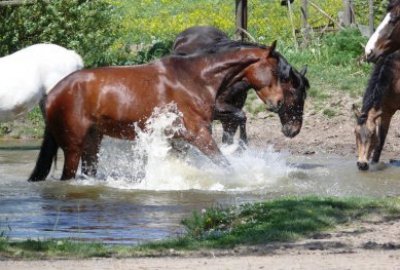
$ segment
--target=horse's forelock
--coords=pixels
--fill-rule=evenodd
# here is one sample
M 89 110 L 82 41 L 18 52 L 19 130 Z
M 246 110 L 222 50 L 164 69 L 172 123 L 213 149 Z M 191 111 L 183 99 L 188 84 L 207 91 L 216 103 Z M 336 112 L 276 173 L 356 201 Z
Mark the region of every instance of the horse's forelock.
M 361 115 L 357 117 L 357 125 L 364 125 L 366 122 L 368 118 L 368 115 L 366 113 L 362 113 Z

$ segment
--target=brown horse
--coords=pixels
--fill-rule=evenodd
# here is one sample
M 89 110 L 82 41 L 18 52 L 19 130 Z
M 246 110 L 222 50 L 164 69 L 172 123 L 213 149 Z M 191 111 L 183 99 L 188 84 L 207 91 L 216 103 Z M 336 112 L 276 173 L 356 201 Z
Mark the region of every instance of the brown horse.
M 388 6 L 387 10 L 387 14 L 384 19 L 370 38 L 365 48 L 365 53 L 368 61 L 375 62 L 381 57 L 384 57 L 397 50 L 400 49 L 400 0 L 391 0 Z
M 381 153 L 393 114 L 400 109 L 400 72 L 400 53 L 397 52 L 390 55 L 378 62 L 373 71 L 363 98 L 363 104 L 361 112 L 353 105 L 353 109 L 357 119 L 357 123 L 355 129 L 356 142 L 358 151 L 358 158 L 357 165 L 360 170 L 368 170 L 369 166 L 368 164 L 372 154 L 372 162 L 375 163 L 379 162 Z
M 232 144 L 234 135 L 239 126 L 240 130 L 240 141 L 247 143 L 246 123 L 247 119 L 243 109 L 249 91 L 253 87 L 247 80 L 242 80 L 233 84 L 225 91 L 223 88 L 217 97 L 213 118 L 213 120 L 219 120 L 223 128 L 223 133 L 222 142 Z M 306 96 L 306 89 L 309 88 L 309 82 L 305 76 L 306 72 L 306 67 L 300 72 L 290 66 L 285 59 L 281 56 L 281 60 L 280 65 L 290 67 L 289 79 L 283 83 L 284 95 L 284 102 L 277 108 L 267 104 L 267 109 L 278 113 L 282 124 L 282 131 L 284 135 L 291 138 L 297 135 L 300 131 L 302 124 L 303 109 Z M 180 55 L 186 55 L 198 53 L 218 43 L 227 43 L 231 42 L 228 36 L 222 30 L 209 26 L 195 26 L 187 29 L 180 33 L 175 40 L 173 46 L 173 54 Z
M 259 92 L 259 97 L 274 104 L 282 103 L 283 96 L 281 82 L 290 75 L 283 73 L 289 69 L 279 65 L 280 57 L 275 51 L 275 43 L 270 47 L 241 42 L 230 42 L 229 44 L 219 45 L 199 55 L 187 56 L 170 56 L 146 65 L 119 67 L 106 67 L 79 71 L 72 74 L 61 81 L 46 99 L 46 124 L 44 138 L 35 168 L 29 179 L 31 181 L 43 180 L 47 177 L 58 148 L 62 148 L 65 159 L 61 180 L 75 178 L 80 159 L 82 159 L 82 173 L 91 176 L 96 175 L 97 165 L 97 155 L 103 135 L 119 138 L 133 140 L 136 135 L 134 124 L 143 129 L 147 120 L 156 108 L 166 107 L 171 103 L 175 104 L 181 115 L 180 120 L 184 128 L 174 135 L 182 138 L 195 146 L 217 164 L 225 166 L 229 164 L 220 151 L 209 131 L 216 97 L 219 89 L 224 89 L 236 81 L 246 78 Z

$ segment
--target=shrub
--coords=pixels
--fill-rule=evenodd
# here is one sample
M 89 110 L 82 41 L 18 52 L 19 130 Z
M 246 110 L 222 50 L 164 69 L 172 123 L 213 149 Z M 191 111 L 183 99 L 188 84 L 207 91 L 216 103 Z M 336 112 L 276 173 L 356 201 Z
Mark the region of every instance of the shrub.
M 116 9 L 112 2 L 105 0 L 89 1 L 91 0 L 54 0 L 50 1 L 38 0 L 33 3 L 15 6 L 0 7 L 0 55 L 5 55 L 13 52 L 30 45 L 43 42 L 54 43 L 75 50 L 82 55 L 87 66 L 96 66 L 108 64 L 113 61 L 114 56 L 112 50 L 112 46 L 119 35 L 119 26 L 117 22 Z

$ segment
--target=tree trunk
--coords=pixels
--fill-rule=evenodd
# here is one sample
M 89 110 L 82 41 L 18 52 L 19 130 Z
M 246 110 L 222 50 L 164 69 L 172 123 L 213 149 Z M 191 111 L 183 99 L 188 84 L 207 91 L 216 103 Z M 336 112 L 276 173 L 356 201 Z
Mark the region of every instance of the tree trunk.
M 307 46 L 309 37 L 309 33 L 310 29 L 308 23 L 308 0 L 302 0 L 302 5 L 301 9 L 302 15 L 302 24 L 303 42 L 303 46 Z
M 246 35 L 241 29 L 247 31 L 247 5 L 248 1 L 246 0 L 236 0 L 236 22 L 237 34 L 240 39 L 243 40 L 245 39 Z
M 369 35 L 372 36 L 372 33 L 373 35 L 375 29 L 374 28 L 374 2 L 373 0 L 369 0 Z
M 353 0 L 343 0 L 344 11 L 344 15 L 343 22 L 344 26 L 351 26 L 353 23 L 354 25 L 353 7 Z

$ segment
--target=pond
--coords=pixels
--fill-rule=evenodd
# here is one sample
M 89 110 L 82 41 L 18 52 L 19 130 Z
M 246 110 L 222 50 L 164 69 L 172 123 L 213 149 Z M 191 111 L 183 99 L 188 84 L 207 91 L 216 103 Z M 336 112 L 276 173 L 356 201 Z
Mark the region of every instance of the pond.
M 270 147 L 263 149 L 248 149 L 241 153 L 231 154 L 233 149 L 228 147 L 223 149 L 232 165 L 231 169 L 225 170 L 216 167 L 192 148 L 183 155 L 179 153 L 169 154 L 169 147 L 162 141 L 148 141 L 139 145 L 127 142 L 108 139 L 103 142 L 97 179 L 80 178 L 72 181 L 62 182 L 58 180 L 63 162 L 60 150 L 57 167 L 45 182 L 31 183 L 26 181 L 34 166 L 38 152 L 40 142 L 26 143 L 0 143 L 0 230 L 13 239 L 27 239 L 68 238 L 84 240 L 94 240 L 108 243 L 135 244 L 151 240 L 163 239 L 181 234 L 183 229 L 179 222 L 196 210 L 212 206 L 228 206 L 291 195 L 366 196 L 378 197 L 400 195 L 400 168 L 381 164 L 372 171 L 365 173 L 357 171 L 354 158 L 334 156 L 292 156 L 287 153 L 277 153 Z

